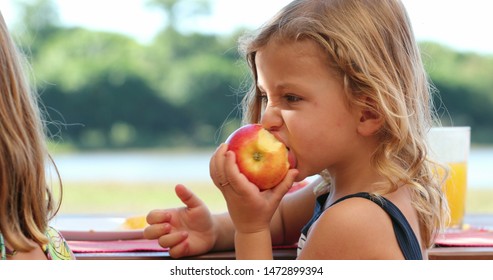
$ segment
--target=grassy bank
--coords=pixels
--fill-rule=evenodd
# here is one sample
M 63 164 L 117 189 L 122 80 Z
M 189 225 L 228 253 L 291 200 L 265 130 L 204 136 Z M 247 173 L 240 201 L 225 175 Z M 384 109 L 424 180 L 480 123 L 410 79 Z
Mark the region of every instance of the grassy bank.
M 59 214 L 92 214 L 139 215 L 148 213 L 151 209 L 166 208 L 182 206 L 181 202 L 176 196 L 174 191 L 175 183 L 154 182 L 148 183 L 97 182 L 64 182 L 63 191 L 63 199 L 61 208 Z M 226 207 L 221 194 L 214 186 L 209 183 L 199 182 L 189 182 L 184 184 L 205 202 L 213 212 L 224 211 Z
M 174 192 L 175 183 L 158 182 L 154 183 L 132 183 L 110 182 L 90 182 L 86 183 L 78 182 L 64 182 L 64 190 L 62 207 L 59 214 L 93 214 L 116 215 L 142 215 L 148 213 L 151 209 L 177 207 L 182 205 Z M 221 212 L 226 210 L 226 206 L 220 192 L 211 183 L 205 182 L 189 182 L 184 184 L 191 189 L 208 205 L 212 212 Z M 469 189 L 467 194 L 466 213 L 493 213 L 493 188 L 489 189 Z

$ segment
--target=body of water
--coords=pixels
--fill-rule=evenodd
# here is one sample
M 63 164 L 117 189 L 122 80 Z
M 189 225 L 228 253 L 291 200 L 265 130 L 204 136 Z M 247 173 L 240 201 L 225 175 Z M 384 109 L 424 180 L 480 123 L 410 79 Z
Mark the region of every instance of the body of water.
M 150 153 L 146 152 L 142 153 L 130 153 L 121 152 L 117 153 L 91 153 L 59 155 L 53 156 L 63 180 L 72 181 L 134 181 L 138 182 L 175 181 L 178 183 L 181 181 L 204 181 L 210 179 L 209 172 L 209 160 L 213 152 L 207 153 Z
M 189 153 L 93 153 L 58 155 L 54 157 L 63 180 L 68 181 L 100 181 L 153 182 L 159 181 L 172 182 L 205 181 L 210 180 L 209 171 L 209 160 L 213 152 Z M 493 188 L 493 148 L 473 148 L 470 153 L 468 169 L 468 185 L 472 188 Z

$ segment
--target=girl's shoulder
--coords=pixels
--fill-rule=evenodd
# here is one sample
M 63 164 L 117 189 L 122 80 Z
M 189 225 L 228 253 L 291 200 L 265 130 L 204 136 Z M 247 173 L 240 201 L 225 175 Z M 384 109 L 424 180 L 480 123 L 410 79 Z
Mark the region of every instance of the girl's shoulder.
M 352 232 L 358 239 L 376 238 L 368 235 L 373 232 L 379 236 L 386 233 L 393 237 L 392 223 L 389 216 L 380 206 L 372 200 L 364 197 L 351 197 L 332 205 L 323 212 L 319 220 L 320 223 L 330 225 L 331 230 L 336 234 L 340 231 L 342 233 Z
M 325 210 L 311 228 L 308 237 L 304 250 L 306 254 L 316 254 L 312 258 L 325 259 L 379 259 L 383 258 L 396 259 L 402 258 L 402 254 L 395 237 L 391 219 L 388 215 L 378 204 L 371 200 L 361 197 L 351 197 L 331 206 Z
M 46 255 L 48 259 L 55 260 L 71 260 L 76 258 L 73 253 L 69 247 L 65 239 L 59 231 L 54 228 L 50 226 L 46 231 L 46 235 L 49 240 L 48 244 L 44 245 L 42 248 Z

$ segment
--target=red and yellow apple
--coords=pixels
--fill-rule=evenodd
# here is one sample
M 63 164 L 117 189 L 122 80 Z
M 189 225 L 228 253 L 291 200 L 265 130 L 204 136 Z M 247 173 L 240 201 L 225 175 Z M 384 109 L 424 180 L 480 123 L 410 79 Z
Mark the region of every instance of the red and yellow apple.
M 239 128 L 230 135 L 226 141 L 229 150 L 234 152 L 236 156 L 236 163 L 241 173 L 246 176 L 248 180 L 257 186 L 261 190 L 269 189 L 279 184 L 285 177 L 290 167 L 289 153 L 287 147 L 272 134 L 267 130 L 258 124 L 249 124 Z

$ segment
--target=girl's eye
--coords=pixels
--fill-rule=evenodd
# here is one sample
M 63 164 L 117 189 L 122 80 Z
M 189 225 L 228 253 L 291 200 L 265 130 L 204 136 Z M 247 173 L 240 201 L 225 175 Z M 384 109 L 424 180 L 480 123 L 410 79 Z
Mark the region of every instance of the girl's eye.
M 297 102 L 301 100 L 301 98 L 293 95 L 287 95 L 284 97 L 286 101 L 291 103 L 293 102 Z
M 261 93 L 259 96 L 259 98 L 262 104 L 267 104 L 268 100 L 268 98 L 266 94 L 265 93 Z

